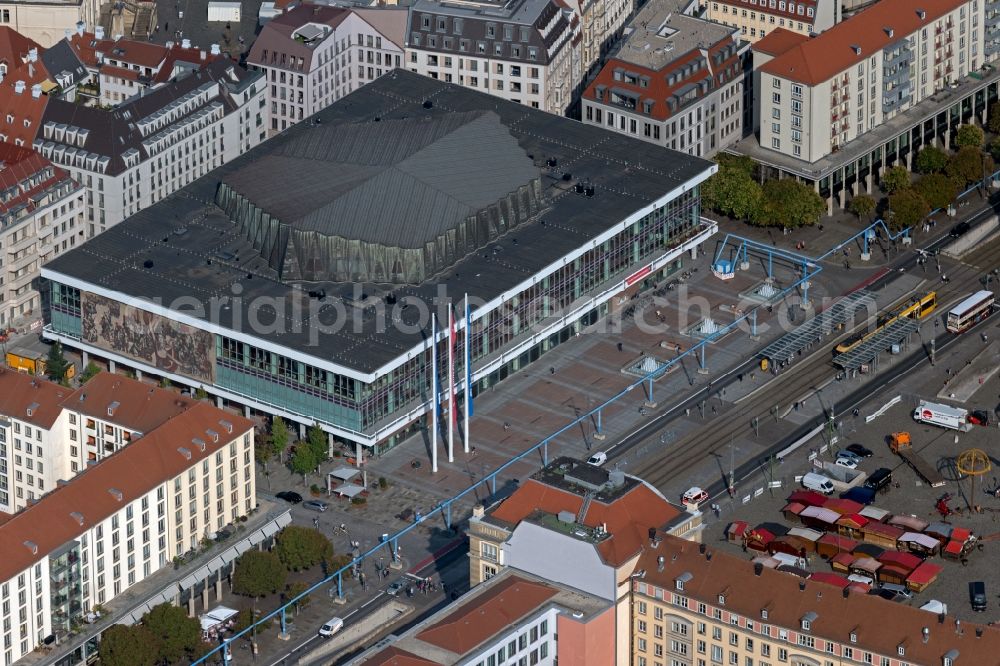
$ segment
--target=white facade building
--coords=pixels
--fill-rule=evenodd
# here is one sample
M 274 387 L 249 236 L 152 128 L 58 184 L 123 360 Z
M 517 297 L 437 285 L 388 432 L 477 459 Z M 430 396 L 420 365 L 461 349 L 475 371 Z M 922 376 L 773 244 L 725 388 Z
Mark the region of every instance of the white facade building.
M 261 73 L 245 71 L 221 59 L 196 72 L 109 111 L 54 99 L 49 101 L 42 120 L 42 127 L 33 144 L 37 151 L 67 171 L 86 188 L 87 235 L 99 233 L 265 141 L 265 86 Z
M 262 72 L 266 80 L 269 116 L 268 126 L 272 134 L 284 130 L 403 63 L 405 31 L 408 19 L 408 10 L 395 8 L 373 9 L 347 8 L 313 5 L 299 5 L 267 22 L 252 47 L 246 61 L 251 69 Z

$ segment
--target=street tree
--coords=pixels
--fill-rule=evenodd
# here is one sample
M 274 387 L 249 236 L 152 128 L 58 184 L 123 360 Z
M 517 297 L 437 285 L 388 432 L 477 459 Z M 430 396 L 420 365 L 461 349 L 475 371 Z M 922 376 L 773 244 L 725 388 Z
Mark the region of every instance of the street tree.
M 87 383 L 95 376 L 101 372 L 101 368 L 92 361 L 90 361 L 85 367 L 80 375 L 79 380 L 81 385 Z
M 284 588 L 287 577 L 287 570 L 277 555 L 269 551 L 248 550 L 237 561 L 233 574 L 233 592 L 245 596 L 252 597 L 255 604 L 257 599 L 263 596 L 276 593 Z
M 297 597 L 308 589 L 309 585 L 301 581 L 296 581 L 288 585 L 284 596 L 286 602 Z M 301 608 L 305 608 L 309 603 L 311 596 L 307 595 L 295 602 L 293 610 L 296 615 Z
M 46 363 L 46 374 L 49 379 L 56 382 L 65 383 L 66 379 L 66 374 L 69 368 L 70 364 L 65 358 L 63 352 L 61 343 L 57 340 L 49 347 Z
M 991 142 L 989 146 L 989 153 L 996 163 L 996 161 L 1000 160 L 1000 137 L 995 137 Z
M 262 466 L 264 471 L 267 472 L 267 463 L 272 459 L 275 454 L 272 439 L 270 433 L 263 433 L 255 436 L 255 458 Z
M 988 116 L 988 128 L 991 133 L 996 134 L 1000 134 L 1000 102 L 995 102 L 989 107 Z
M 160 646 L 158 638 L 146 627 L 142 625 L 127 626 L 123 625 L 113 625 L 103 632 L 99 645 L 98 652 L 102 666 L 154 666 L 160 661 Z
M 776 226 L 791 228 L 811 225 L 817 222 L 826 209 L 823 199 L 811 188 L 793 179 L 769 180 L 763 187 L 764 205 L 757 222 L 765 226 Z
M 270 437 L 273 448 L 280 462 L 281 456 L 287 448 L 290 440 L 290 433 L 287 426 L 284 421 L 280 416 L 275 416 L 272 420 L 270 431 Z
M 718 155 L 719 169 L 702 187 L 701 192 L 703 205 L 725 215 L 738 219 L 751 220 L 758 216 L 763 200 L 762 187 L 753 178 L 754 164 L 750 158 L 725 155 Z
M 318 464 L 325 462 L 328 458 L 329 447 L 327 434 L 323 430 L 317 422 L 308 430 L 307 443 L 316 458 Z
M 888 193 L 892 194 L 909 186 L 911 177 L 909 172 L 904 166 L 895 166 L 887 169 L 884 173 L 881 180 L 883 189 Z
M 849 210 L 859 218 L 859 222 L 863 218 L 869 219 L 871 215 L 876 210 L 877 204 L 874 198 L 866 194 L 861 194 L 853 197 L 849 205 Z
M 332 562 L 334 551 L 331 541 L 317 529 L 294 525 L 288 525 L 277 535 L 274 552 L 285 567 L 290 571 L 297 571 L 309 568 L 317 564 Z
M 899 191 L 889 197 L 889 206 L 892 212 L 890 224 L 893 229 L 900 229 L 916 225 L 931 212 L 927 202 L 910 187 Z
M 963 124 L 958 127 L 956 134 L 955 145 L 960 148 L 965 147 L 971 147 L 980 148 L 984 145 L 985 135 L 981 128 L 972 124 Z
M 934 146 L 926 146 L 918 152 L 915 164 L 917 172 L 924 174 L 941 172 L 945 169 L 948 163 L 948 155 L 942 150 Z
M 913 185 L 913 190 L 920 195 L 932 210 L 945 208 L 953 202 L 957 193 L 955 182 L 951 177 L 938 173 L 925 175 Z
M 993 159 L 975 147 L 963 147 L 947 163 L 946 173 L 956 181 L 957 186 L 961 188 L 971 183 L 980 181 L 993 172 Z
M 299 444 L 296 448 L 290 462 L 290 466 L 293 472 L 301 474 L 303 478 L 303 483 L 306 483 L 306 475 L 314 471 L 319 463 L 312 449 L 306 444 Z
M 142 618 L 142 623 L 158 639 L 160 658 L 168 664 L 189 663 L 201 656 L 202 643 L 200 622 L 195 618 L 188 617 L 186 610 L 168 603 L 163 603 L 153 608 Z

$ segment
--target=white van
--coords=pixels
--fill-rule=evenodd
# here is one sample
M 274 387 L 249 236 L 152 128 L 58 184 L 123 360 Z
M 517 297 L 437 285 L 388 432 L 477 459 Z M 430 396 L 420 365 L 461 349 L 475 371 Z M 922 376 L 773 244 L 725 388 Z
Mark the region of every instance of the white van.
M 344 620 L 338 617 L 334 617 L 326 623 L 320 628 L 318 634 L 322 637 L 327 638 L 338 632 L 344 625 Z
M 835 490 L 831 480 L 827 476 L 811 472 L 804 475 L 802 479 L 802 486 L 807 489 L 819 492 L 828 495 L 832 494 Z

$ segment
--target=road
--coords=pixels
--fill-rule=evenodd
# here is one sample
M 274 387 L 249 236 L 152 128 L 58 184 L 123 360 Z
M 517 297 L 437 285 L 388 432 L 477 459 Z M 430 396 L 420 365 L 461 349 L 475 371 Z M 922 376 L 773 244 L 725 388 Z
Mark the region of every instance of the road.
M 625 457 L 634 449 L 643 447 L 660 452 L 642 460 L 632 471 L 660 489 L 673 480 L 690 476 L 694 467 L 703 463 L 708 456 L 720 457 L 736 439 L 743 439 L 749 434 L 752 418 L 768 414 L 774 406 L 788 406 L 833 381 L 839 372 L 832 364 L 828 346 L 823 345 L 807 357 L 790 366 L 758 392 L 720 412 L 714 420 L 668 446 L 649 446 L 660 441 L 660 434 L 687 410 L 696 410 L 704 400 L 717 397 L 722 389 L 736 383 L 739 375 L 758 367 L 756 358 L 716 379 L 709 385 L 669 409 L 609 449 L 611 464 Z M 933 268 L 925 274 L 935 282 L 926 286 L 938 292 L 938 308 L 943 309 L 958 298 L 981 288 L 979 279 L 985 271 L 1000 265 L 1000 243 L 995 242 L 975 252 L 968 260 L 976 265 L 963 262 L 948 270 L 949 283 L 942 283 Z M 923 361 L 924 355 L 915 353 L 874 377 L 837 404 L 838 414 L 850 411 Z M 761 462 L 823 423 L 827 417 L 823 415 L 796 430 L 790 435 L 737 468 L 735 476 L 737 481 L 758 468 Z M 904 250 L 898 259 L 890 264 L 890 271 L 869 287 L 874 289 L 917 267 L 917 252 Z M 958 339 L 950 334 L 936 335 L 937 350 L 943 351 Z M 952 240 L 945 235 L 924 248 L 930 255 Z M 726 490 L 727 484 L 720 473 L 720 479 L 708 488 L 713 497 Z M 993 213 L 993 208 L 986 208 L 969 219 L 976 221 Z

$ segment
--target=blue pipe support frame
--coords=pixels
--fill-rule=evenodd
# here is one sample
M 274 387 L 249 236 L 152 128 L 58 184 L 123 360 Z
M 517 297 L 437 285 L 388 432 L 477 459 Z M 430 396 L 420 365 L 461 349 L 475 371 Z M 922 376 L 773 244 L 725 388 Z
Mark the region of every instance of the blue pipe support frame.
M 231 640 L 227 640 L 222 643 L 223 647 L 222 651 L 223 661 L 223 666 L 229 666 L 230 660 L 231 651 L 229 647 Z
M 451 501 L 447 501 L 444 503 L 444 515 L 446 527 L 450 530 L 452 526 L 451 505 Z
M 758 309 L 754 308 L 751 313 L 751 337 L 757 337 L 757 310 Z
M 343 589 L 342 576 L 342 572 L 337 572 L 337 598 L 343 598 Z
M 281 607 L 280 611 L 280 622 L 282 636 L 287 634 L 286 611 L 287 605 Z
M 543 441 L 541 450 L 543 465 L 546 466 L 548 465 L 548 441 L 547 439 Z M 495 487 L 495 476 L 494 478 L 494 489 Z M 495 489 L 494 492 L 495 495 Z
M 705 358 L 705 350 L 706 346 L 701 344 L 700 348 L 699 365 L 702 370 L 706 367 Z
M 912 229 L 908 227 L 894 234 L 890 230 L 882 219 L 877 219 L 873 223 L 837 245 L 833 247 L 816 259 L 817 262 L 821 261 L 840 251 L 846 246 L 860 239 L 862 243 L 863 251 L 867 254 L 870 249 L 869 240 L 875 237 L 877 229 L 882 229 L 889 240 L 894 241 L 900 238 L 908 238 Z
M 653 403 L 654 400 L 653 395 L 654 386 L 653 379 L 649 379 L 648 384 L 647 399 L 649 403 Z
M 748 319 L 756 333 L 756 312 L 760 305 L 687 349 L 637 380 L 591 410 L 578 416 L 521 453 L 499 466 L 487 478 L 493 483 L 513 466 L 540 451 L 544 462 L 548 462 L 548 443 L 566 433 L 579 428 L 592 419 L 596 419 L 597 432 L 601 434 L 603 409 L 627 396 L 633 389 L 662 376 L 672 367 L 690 355 L 697 359 L 699 354 L 704 368 L 704 350 L 706 346 L 735 330 Z M 229 638 L 231 642 L 270 622 L 275 616 L 280 616 L 282 632 L 286 631 L 285 610 L 306 596 L 336 580 L 338 585 L 338 593 L 342 592 L 342 574 L 359 565 L 365 559 L 377 553 L 384 547 L 388 546 L 395 562 L 398 556 L 398 540 L 417 528 L 420 523 L 468 495 L 476 492 L 481 481 L 476 481 L 448 500 L 397 532 L 388 539 L 388 543 L 380 542 L 337 571 L 330 574 L 278 608 L 263 616 L 249 627 Z M 780 250 L 776 250 L 748 239 L 739 239 L 745 243 L 742 247 L 745 255 L 747 248 L 756 248 L 806 266 L 805 276 L 782 291 L 779 297 L 798 289 L 803 281 L 816 275 L 822 270 L 817 260 Z M 191 664 L 197 666 L 208 660 L 224 646 L 220 645 Z M 827 256 L 841 248 L 842 244 L 822 256 Z

